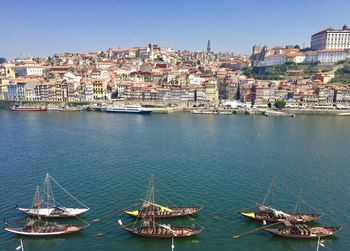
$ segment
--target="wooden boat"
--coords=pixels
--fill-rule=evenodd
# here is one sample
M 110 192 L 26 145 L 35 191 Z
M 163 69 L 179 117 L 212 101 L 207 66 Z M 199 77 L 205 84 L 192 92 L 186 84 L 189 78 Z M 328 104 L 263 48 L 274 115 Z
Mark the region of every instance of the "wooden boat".
M 195 214 L 200 211 L 203 207 L 198 205 L 199 206 L 179 206 L 169 207 L 154 203 L 154 202 L 147 200 L 141 200 L 143 204 L 141 210 L 128 210 L 124 211 L 124 213 L 132 217 L 139 218 L 143 218 L 153 216 L 151 217 L 158 218 L 169 218 L 185 216 L 189 216 Z M 150 207 L 152 207 L 152 210 L 149 210 Z M 154 190 L 154 186 L 152 189 Z M 153 187 L 153 182 L 152 185 Z
M 315 238 L 319 238 L 331 236 L 335 234 L 343 228 L 341 226 L 335 227 L 310 227 L 305 224 L 295 223 L 297 224 L 285 223 L 285 226 L 281 228 L 267 228 L 269 227 L 264 228 L 264 230 L 273 234 L 274 235 L 284 237 L 293 238 L 308 239 Z
M 17 210 L 18 210 L 30 216 L 36 216 L 48 218 L 58 218 L 73 217 L 78 216 L 88 211 L 90 209 L 87 207 L 73 196 L 60 185 L 48 174 L 47 174 L 45 178 L 43 191 L 42 192 L 38 186 L 37 188 L 32 208 L 24 208 L 16 206 Z M 57 206 L 53 196 L 50 180 L 52 180 L 65 192 L 71 197 L 85 208 L 68 208 L 60 206 Z M 46 207 L 41 207 L 44 202 L 40 197 L 46 197 Z M 43 196 L 40 195 L 43 194 Z
M 254 220 L 268 222 L 272 223 L 281 221 L 282 220 L 286 220 L 290 222 L 308 222 L 315 221 L 319 220 L 322 216 L 321 214 L 309 213 L 302 213 L 298 212 L 299 205 L 300 201 L 298 202 L 296 207 L 295 212 L 289 213 L 284 212 L 275 208 L 271 207 L 272 203 L 272 192 L 274 188 L 274 179 L 273 179 L 267 194 L 262 204 L 257 204 L 257 208 L 258 208 L 257 212 L 239 212 L 239 214 L 249 219 Z M 268 206 L 264 205 L 268 195 L 269 197 L 269 201 Z
M 27 224 L 22 228 L 8 227 L 6 225 L 5 229 L 6 231 L 20 235 L 31 236 L 54 236 L 74 233 L 78 232 L 87 227 L 88 226 L 82 225 L 72 224 L 66 225 L 68 224 L 59 224 L 55 223 L 43 222 L 37 219 L 29 219 Z
M 41 192 L 39 186 L 38 186 L 35 193 L 33 205 L 33 209 L 30 209 L 27 213 L 32 217 L 27 219 L 27 222 L 24 227 L 14 227 L 8 226 L 8 222 L 5 222 L 5 230 L 9 232 L 21 235 L 30 236 L 54 236 L 75 233 L 87 227 L 89 225 L 67 224 L 59 224 L 40 220 L 42 215 L 46 218 L 53 215 L 48 215 L 44 212 L 49 212 L 48 210 L 44 211 L 41 210 L 42 201 L 40 195 Z M 47 202 L 48 208 L 45 209 L 50 209 L 49 205 L 50 206 L 53 199 L 52 194 L 51 187 L 49 184 L 47 179 L 45 179 L 48 189 L 46 194 L 48 198 Z M 62 217 L 57 214 L 57 217 Z M 48 174 L 46 178 L 49 178 Z
M 164 226 L 159 224 L 155 228 L 151 227 L 147 227 L 143 225 L 142 227 L 132 227 L 122 226 L 125 230 L 133 234 L 145 237 L 160 238 L 180 238 L 193 236 L 199 234 L 203 229 L 204 228 L 196 227 L 176 227 L 168 225 Z
M 157 209 L 153 211 L 145 210 L 144 206 L 142 210 L 128 211 L 124 211 L 124 213 L 132 217 L 139 218 L 143 218 L 148 216 L 150 216 L 146 214 L 153 213 L 155 218 L 170 218 L 174 217 L 187 216 L 195 214 L 202 209 L 202 206 L 185 206 L 167 207 L 149 202 L 150 201 L 144 201 L 144 204 L 149 203 L 149 204 L 153 204 L 156 208 Z
M 274 208 L 262 205 L 258 205 L 258 212 L 240 212 L 241 215 L 249 219 L 253 220 L 271 222 L 277 222 L 281 220 L 287 220 L 291 222 L 307 222 L 316 221 L 323 215 L 319 214 L 315 214 L 295 213 L 286 213 L 282 211 L 274 209 Z
M 176 213 L 169 208 L 165 207 L 159 205 L 154 202 L 154 190 L 153 179 L 151 179 L 149 186 L 147 190 L 146 200 L 143 200 L 143 205 L 140 211 L 140 214 L 138 210 L 133 216 L 142 219 L 140 220 L 136 220 L 130 227 L 131 224 L 123 225 L 120 219 L 118 222 L 122 227 L 125 230 L 133 234 L 145 237 L 160 238 L 179 238 L 193 236 L 198 234 L 204 229 L 201 227 L 195 227 L 179 226 L 173 227 L 169 225 L 157 223 L 157 219 L 162 218 L 156 216 L 167 216 L 165 215 L 159 215 L 163 213 L 166 214 Z M 169 217 L 172 217 L 185 215 L 184 211 L 179 211 L 179 215 L 173 215 Z M 140 215 L 142 217 L 137 217 Z M 190 212 L 194 212 L 194 210 Z

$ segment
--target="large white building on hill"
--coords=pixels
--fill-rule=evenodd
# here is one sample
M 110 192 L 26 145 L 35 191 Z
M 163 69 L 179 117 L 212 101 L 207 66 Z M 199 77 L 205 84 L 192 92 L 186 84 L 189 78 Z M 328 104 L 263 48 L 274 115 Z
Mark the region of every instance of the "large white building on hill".
M 350 49 L 350 28 L 348 28 L 345 24 L 341 30 L 340 30 L 329 28 L 312 35 L 311 40 L 311 49 L 313 50 L 334 49 Z

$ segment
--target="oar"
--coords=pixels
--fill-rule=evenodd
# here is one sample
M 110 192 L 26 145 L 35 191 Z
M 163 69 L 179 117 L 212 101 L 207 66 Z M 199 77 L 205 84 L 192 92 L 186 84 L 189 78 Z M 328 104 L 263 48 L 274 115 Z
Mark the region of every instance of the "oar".
M 231 211 L 227 212 L 221 216 L 214 216 L 213 219 L 219 220 L 224 218 L 228 216 L 229 215 L 240 212 L 241 211 L 243 211 L 254 208 L 252 207 L 248 208 L 246 208 L 233 211 L 233 212 Z
M 98 237 L 104 236 L 106 234 L 112 232 L 117 231 L 121 228 L 115 229 L 113 226 L 113 229 L 109 231 L 97 233 L 95 235 Z M 126 226 L 131 225 L 136 223 L 134 222 L 130 222 L 130 223 L 124 225 L 124 224 L 121 225 Z
M 244 233 L 241 233 L 243 234 L 233 236 L 233 239 L 241 238 L 240 237 L 251 233 L 265 228 L 268 227 L 279 224 L 284 223 L 282 222 L 278 222 L 273 224 L 267 225 L 266 225 L 262 227 L 257 228 Z
M 116 210 L 112 211 L 111 212 L 104 215 L 103 215 L 99 218 L 94 219 L 92 222 L 94 222 L 94 223 L 99 221 L 104 218 L 113 214 L 114 214 L 125 211 L 126 210 L 139 204 L 139 203 L 140 202 L 136 203 L 120 210 Z
M 98 237 L 101 237 L 105 235 L 106 234 L 116 231 L 118 230 L 115 229 L 101 233 L 94 234 Z

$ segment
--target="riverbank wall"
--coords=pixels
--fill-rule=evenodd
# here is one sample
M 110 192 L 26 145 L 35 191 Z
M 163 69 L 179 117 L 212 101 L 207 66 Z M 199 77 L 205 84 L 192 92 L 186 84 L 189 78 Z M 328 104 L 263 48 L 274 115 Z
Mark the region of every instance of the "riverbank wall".
M 16 101 L 0 100 L 0 110 L 8 110 L 16 104 L 20 104 L 24 106 L 45 106 L 50 107 L 65 106 L 70 106 L 72 107 L 82 105 L 88 105 L 93 109 L 87 109 L 90 111 L 105 111 L 100 107 L 105 107 L 109 105 L 130 105 L 132 104 L 152 108 L 153 113 L 168 114 L 176 112 L 190 112 L 196 114 L 230 115 L 239 114 L 263 115 L 270 111 L 276 113 L 276 109 L 262 108 L 237 108 L 225 109 L 221 107 L 213 107 L 208 104 L 206 104 L 195 102 L 183 102 L 175 104 L 164 102 L 153 102 L 147 101 L 143 102 L 129 101 L 99 101 L 95 102 L 79 101 L 69 102 L 47 101 Z M 303 115 L 342 115 L 350 112 L 350 110 L 324 109 L 313 109 L 309 108 L 305 109 L 284 109 L 278 111 L 286 114 Z M 98 109 L 94 109 L 93 107 L 99 107 Z

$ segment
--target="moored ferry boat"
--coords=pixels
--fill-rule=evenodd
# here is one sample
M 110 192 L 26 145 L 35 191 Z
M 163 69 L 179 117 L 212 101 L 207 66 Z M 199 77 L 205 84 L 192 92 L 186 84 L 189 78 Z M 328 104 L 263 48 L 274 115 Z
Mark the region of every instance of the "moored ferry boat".
M 138 105 L 127 105 L 125 106 L 109 106 L 106 108 L 106 112 L 124 113 L 131 113 L 144 114 L 148 114 L 152 112 L 152 110 Z
M 28 106 L 24 106 L 17 104 L 10 108 L 13 111 L 31 112 L 36 112 L 47 111 L 47 107 L 35 106 L 30 107 L 32 106 L 30 106 L 26 107 Z

